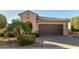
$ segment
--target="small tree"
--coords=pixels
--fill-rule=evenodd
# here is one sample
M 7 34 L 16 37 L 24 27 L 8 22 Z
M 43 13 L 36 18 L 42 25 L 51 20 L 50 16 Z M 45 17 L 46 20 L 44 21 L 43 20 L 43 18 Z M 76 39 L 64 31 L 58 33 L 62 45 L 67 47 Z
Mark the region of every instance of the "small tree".
M 5 32 L 5 36 L 6 35 L 9 33 L 13 33 L 11 34 L 15 35 L 16 39 L 17 37 L 18 43 L 18 44 L 22 46 L 31 44 L 35 43 L 36 39 L 35 40 L 35 36 L 32 35 L 32 31 L 29 25 L 28 24 L 28 23 L 20 21 L 19 19 L 14 19 L 10 25 L 9 24 Z
M 79 16 L 77 17 L 75 17 L 74 22 L 74 29 L 79 30 Z
M 6 27 L 7 21 L 6 17 L 4 15 L 0 14 L 0 30 L 1 30 Z
M 79 30 L 79 16 L 77 16 L 73 17 L 70 21 L 71 29 L 74 30 L 72 29 Z
M 14 34 L 17 39 L 19 39 L 22 35 L 23 37 L 24 33 L 31 34 L 31 29 L 28 25 L 28 24 L 23 22 L 18 19 L 13 19 L 12 22 L 7 28 L 5 32 L 6 33 L 10 33 Z
M 74 18 L 72 18 L 71 20 L 70 18 L 70 24 L 72 30 L 74 27 Z

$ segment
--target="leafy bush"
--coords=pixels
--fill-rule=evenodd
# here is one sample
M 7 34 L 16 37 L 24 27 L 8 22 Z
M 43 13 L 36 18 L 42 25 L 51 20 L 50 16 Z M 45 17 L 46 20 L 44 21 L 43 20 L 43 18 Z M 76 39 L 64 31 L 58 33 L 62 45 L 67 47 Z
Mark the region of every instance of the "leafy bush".
M 11 33 L 7 33 L 7 35 L 4 31 L 3 33 L 0 33 L 0 37 L 14 37 L 16 36 Z
M 15 37 L 15 35 L 13 33 L 9 32 L 8 33 L 9 29 L 6 29 L 4 32 L 4 37 Z
M 39 35 L 40 37 L 39 32 L 33 32 L 32 35 L 36 37 L 39 37 Z
M 35 43 L 35 37 L 32 36 L 32 35 L 28 35 L 26 36 L 22 36 L 19 40 L 19 45 L 22 46 L 29 45 Z
M 4 37 L 4 33 L 0 33 L 0 37 Z
M 15 35 L 11 33 L 9 33 L 8 32 L 7 37 L 15 37 Z
M 79 32 L 79 29 L 72 29 L 72 31 L 77 32 Z
M 1 14 L 0 15 L 0 29 L 1 29 L 5 28 L 7 24 L 7 20 L 5 16 Z
M 18 19 L 13 19 L 11 24 L 9 24 L 5 32 L 8 33 L 13 33 L 18 40 L 20 37 L 25 35 L 25 33 L 30 34 L 31 34 L 31 30 L 27 23 L 23 22 Z M 9 36 L 10 36 L 10 35 L 9 34 Z M 12 36 L 12 35 L 11 34 L 11 36 Z
M 77 16 L 73 17 L 70 21 L 71 29 L 74 30 L 79 31 L 79 16 Z

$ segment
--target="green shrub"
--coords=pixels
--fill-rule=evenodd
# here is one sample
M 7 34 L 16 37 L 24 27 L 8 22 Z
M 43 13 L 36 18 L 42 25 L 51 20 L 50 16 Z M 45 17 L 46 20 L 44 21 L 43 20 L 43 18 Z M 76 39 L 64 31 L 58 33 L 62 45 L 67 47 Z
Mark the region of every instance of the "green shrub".
M 3 33 L 0 33 L 0 37 L 14 37 L 16 36 L 11 33 L 7 33 L 6 35 L 4 31 Z
M 77 32 L 79 32 L 79 29 L 72 29 L 72 31 Z
M 71 19 L 70 20 L 70 25 L 72 30 L 75 29 L 75 31 L 79 31 L 79 16 L 76 16 Z
M 33 35 L 30 35 L 26 36 L 22 36 L 19 40 L 19 45 L 22 46 L 29 45 L 35 43 L 35 37 L 31 36 Z
M 9 34 L 6 36 L 11 37 L 15 37 L 15 35 L 11 33 L 7 33 Z
M 0 33 L 0 37 L 4 37 L 4 33 Z
M 1 14 L 0 15 L 0 30 L 6 27 L 7 23 L 7 20 L 5 16 Z
M 4 36 L 7 37 L 15 37 L 15 35 L 11 33 L 4 33 Z
M 39 32 L 33 32 L 32 35 L 36 37 L 39 37 L 39 35 L 40 37 Z

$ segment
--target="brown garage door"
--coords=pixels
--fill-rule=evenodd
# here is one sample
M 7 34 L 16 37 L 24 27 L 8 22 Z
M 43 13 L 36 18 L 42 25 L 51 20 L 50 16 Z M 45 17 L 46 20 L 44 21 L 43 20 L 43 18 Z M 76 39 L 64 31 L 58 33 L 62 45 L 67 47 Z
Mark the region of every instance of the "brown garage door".
M 63 35 L 63 25 L 59 24 L 40 24 L 39 27 L 39 31 L 40 35 Z

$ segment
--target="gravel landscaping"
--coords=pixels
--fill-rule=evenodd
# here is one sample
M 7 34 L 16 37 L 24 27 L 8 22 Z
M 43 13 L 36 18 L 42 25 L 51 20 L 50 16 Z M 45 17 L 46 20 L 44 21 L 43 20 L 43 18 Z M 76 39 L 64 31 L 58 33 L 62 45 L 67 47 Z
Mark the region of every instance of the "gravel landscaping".
M 17 42 L 16 41 L 16 38 L 9 38 L 7 39 L 0 37 L 0 48 L 3 49 L 3 48 L 8 49 L 17 49 L 15 48 L 20 49 L 27 49 L 25 48 L 30 49 L 43 49 L 52 48 L 56 49 L 61 48 L 63 47 L 59 47 L 55 45 L 47 44 L 43 44 L 42 40 L 41 40 L 38 38 L 37 37 L 36 43 L 35 43 L 31 45 L 23 46 L 19 46 Z M 15 40 L 14 42 L 8 42 L 8 40 L 12 40 L 11 41 Z
M 0 48 L 35 48 L 40 47 L 41 44 L 38 42 L 35 43 L 31 45 L 23 46 L 19 46 L 17 42 L 16 43 L 16 38 L 6 38 L 8 39 L 1 37 L 0 38 Z
M 17 48 L 22 49 L 27 49 L 25 48 L 30 49 L 40 49 L 38 48 L 43 49 L 50 49 L 48 48 L 55 49 L 67 49 L 53 44 L 44 44 L 44 41 L 59 42 L 57 43 L 68 44 L 74 46 L 79 46 L 79 38 L 72 37 L 62 36 L 39 36 L 41 37 L 37 38 L 36 43 L 32 44 L 33 45 L 20 46 L 18 44 L 16 40 L 16 38 L 9 38 L 7 39 L 0 37 L 0 48 L 12 48 L 17 49 L 15 48 L 19 49 Z M 8 41 L 9 41 L 9 42 L 8 43 Z M 12 42 L 11 43 L 11 41 L 12 41 Z

